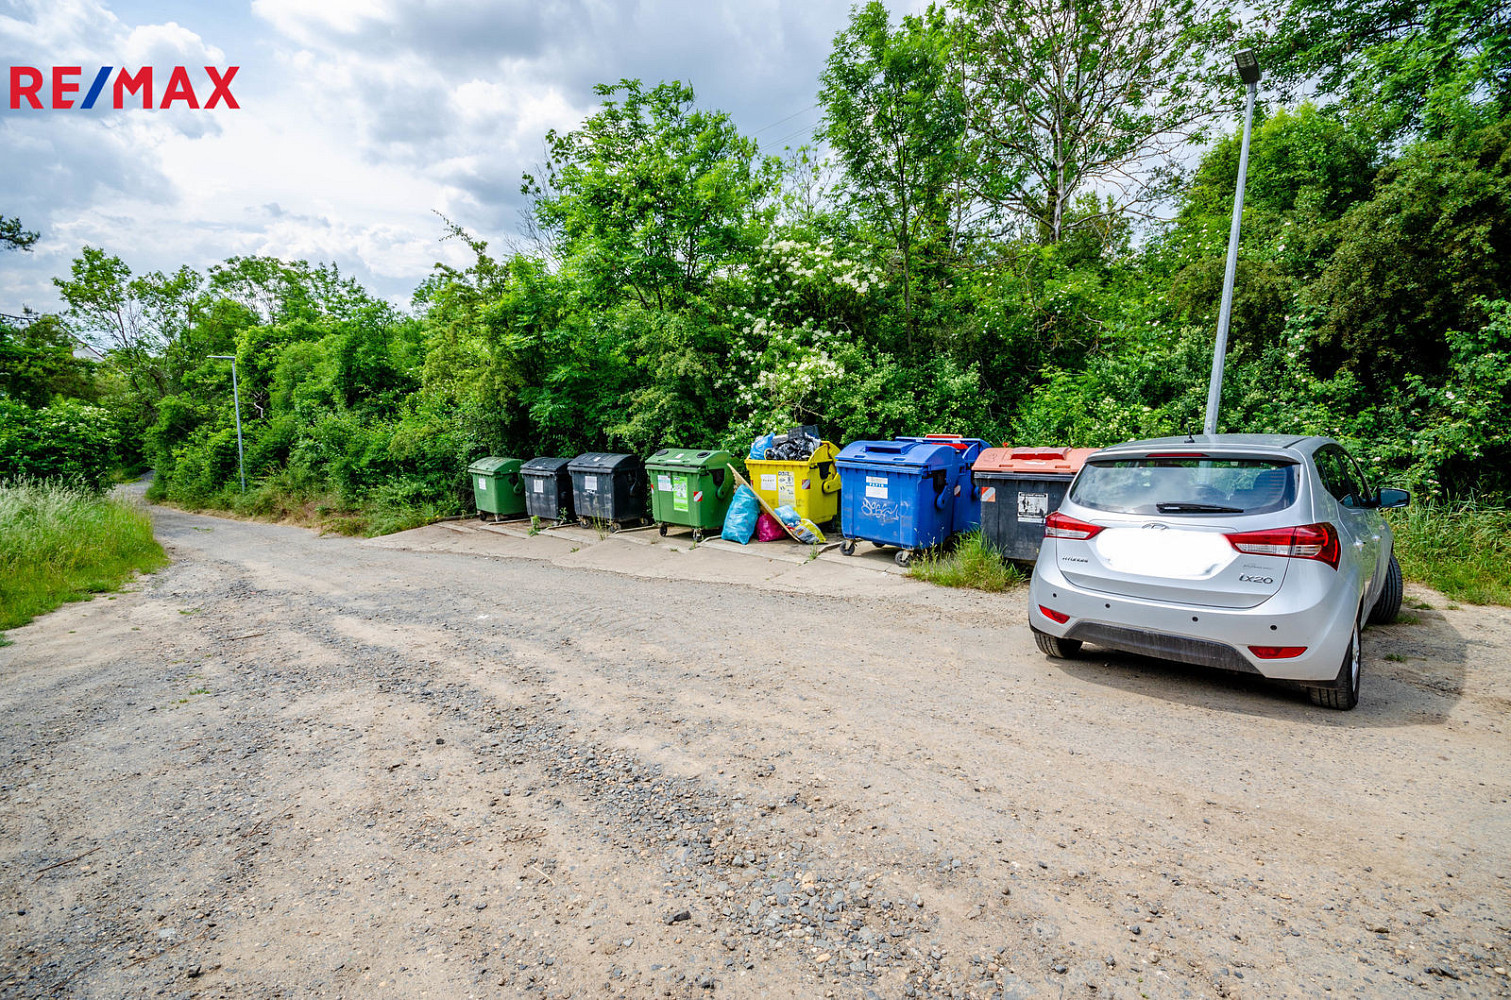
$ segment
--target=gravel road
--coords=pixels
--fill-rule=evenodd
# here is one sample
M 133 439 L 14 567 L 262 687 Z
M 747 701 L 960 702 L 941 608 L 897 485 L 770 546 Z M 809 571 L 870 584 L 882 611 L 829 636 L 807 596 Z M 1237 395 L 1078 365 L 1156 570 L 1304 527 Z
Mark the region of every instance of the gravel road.
M 1439 596 L 1412 589 L 1413 621 L 1367 632 L 1364 701 L 1355 713 L 1329 713 L 1256 681 L 1118 655 L 1050 662 L 1033 648 L 1019 593 L 1000 596 L 940 590 L 882 571 L 883 557 L 774 558 L 650 534 L 603 537 L 577 529 L 532 536 L 453 523 L 367 542 L 153 508 L 172 566 L 122 594 L 68 606 L 18 631 L 0 662 L 0 995 L 7 997 L 1147 997 L 1506 997 L 1511 956 L 1511 749 L 1504 726 L 1511 699 L 1511 612 L 1450 606 Z

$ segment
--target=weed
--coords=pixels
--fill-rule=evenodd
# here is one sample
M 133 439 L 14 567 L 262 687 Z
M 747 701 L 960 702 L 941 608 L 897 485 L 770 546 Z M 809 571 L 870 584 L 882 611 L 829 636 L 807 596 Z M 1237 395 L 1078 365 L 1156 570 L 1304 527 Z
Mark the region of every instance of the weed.
M 1391 624 L 1396 625 L 1413 625 L 1418 624 L 1420 620 L 1418 616 L 1407 613 L 1400 613 Z
M 1409 507 L 1390 513 L 1396 539 L 1396 552 L 1406 578 L 1427 584 L 1455 600 L 1475 604 L 1511 604 L 1511 509 L 1471 501 L 1450 505 L 1415 500 Z
M 1395 662 L 1405 662 L 1407 657 L 1398 653 L 1389 653 L 1384 656 L 1384 660 Z
M 1414 610 L 1432 610 L 1434 606 L 1425 601 L 1419 600 L 1409 600 L 1406 605 Z
M 187 693 L 191 696 L 200 695 L 207 695 L 211 693 L 208 688 L 197 688 Z
M 168 564 L 162 549 L 153 537 L 150 519 L 139 509 L 91 491 L 67 485 L 22 481 L 0 486 L 0 630 L 17 627 L 65 602 L 87 600 L 92 594 L 115 591 L 136 572 L 150 572 Z
M 942 586 L 971 588 L 991 592 L 1000 592 L 1016 588 L 1025 582 L 1025 576 L 1017 567 L 1005 562 L 996 551 L 986 544 L 978 530 L 957 538 L 954 546 L 949 552 L 915 556 L 908 575 Z
M 527 532 L 528 536 L 533 537 L 539 535 L 542 529 L 541 524 L 541 520 L 538 516 L 532 515 L 530 519 L 530 527 Z

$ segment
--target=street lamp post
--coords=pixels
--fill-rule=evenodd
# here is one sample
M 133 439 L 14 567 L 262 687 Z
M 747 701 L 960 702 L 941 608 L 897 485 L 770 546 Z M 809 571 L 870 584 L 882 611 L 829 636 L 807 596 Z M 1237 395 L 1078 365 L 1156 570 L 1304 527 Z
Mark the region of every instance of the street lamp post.
M 1227 255 L 1225 276 L 1216 339 L 1204 428 L 1205 435 L 1214 435 L 1217 430 L 1217 421 L 1230 321 L 1250 138 L 1253 110 L 1261 71 L 1253 50 L 1245 49 L 1235 54 L 1235 63 L 1242 81 L 1247 85 L 1246 107 L 1234 204 Z
M 233 383 L 233 398 L 234 404 L 238 446 L 238 456 L 241 490 L 245 494 L 246 488 L 242 432 L 239 405 L 239 390 L 236 367 L 236 358 L 232 356 L 207 356 L 211 359 L 226 360 L 231 360 Z

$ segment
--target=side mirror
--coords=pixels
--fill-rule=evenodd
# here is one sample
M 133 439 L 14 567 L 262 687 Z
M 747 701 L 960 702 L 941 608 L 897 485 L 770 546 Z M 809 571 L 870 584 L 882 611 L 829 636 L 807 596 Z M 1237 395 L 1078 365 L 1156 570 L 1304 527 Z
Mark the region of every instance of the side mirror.
M 1379 488 L 1377 495 L 1377 501 L 1376 506 L 1381 509 L 1403 508 L 1410 503 L 1410 493 L 1405 490 L 1394 488 Z

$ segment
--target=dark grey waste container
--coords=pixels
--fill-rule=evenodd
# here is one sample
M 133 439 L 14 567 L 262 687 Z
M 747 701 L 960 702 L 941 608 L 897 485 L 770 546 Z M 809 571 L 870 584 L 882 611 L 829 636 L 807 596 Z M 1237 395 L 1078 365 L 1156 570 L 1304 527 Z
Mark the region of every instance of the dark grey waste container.
M 559 522 L 575 519 L 575 511 L 571 474 L 568 468 L 572 460 L 564 457 L 537 457 L 523 464 L 519 472 L 524 484 L 526 513 L 534 517 Z
M 643 461 L 636 455 L 615 453 L 584 453 L 571 461 L 569 468 L 572 478 L 575 512 L 580 522 L 595 520 L 608 522 L 611 531 L 644 520 L 647 512 L 647 488 Z
M 1095 449 L 1011 448 L 985 449 L 972 465 L 972 477 L 980 495 L 982 539 L 1007 559 L 1028 562 L 1036 561 L 1044 535 L 1044 520 L 1061 505 L 1075 475 Z

